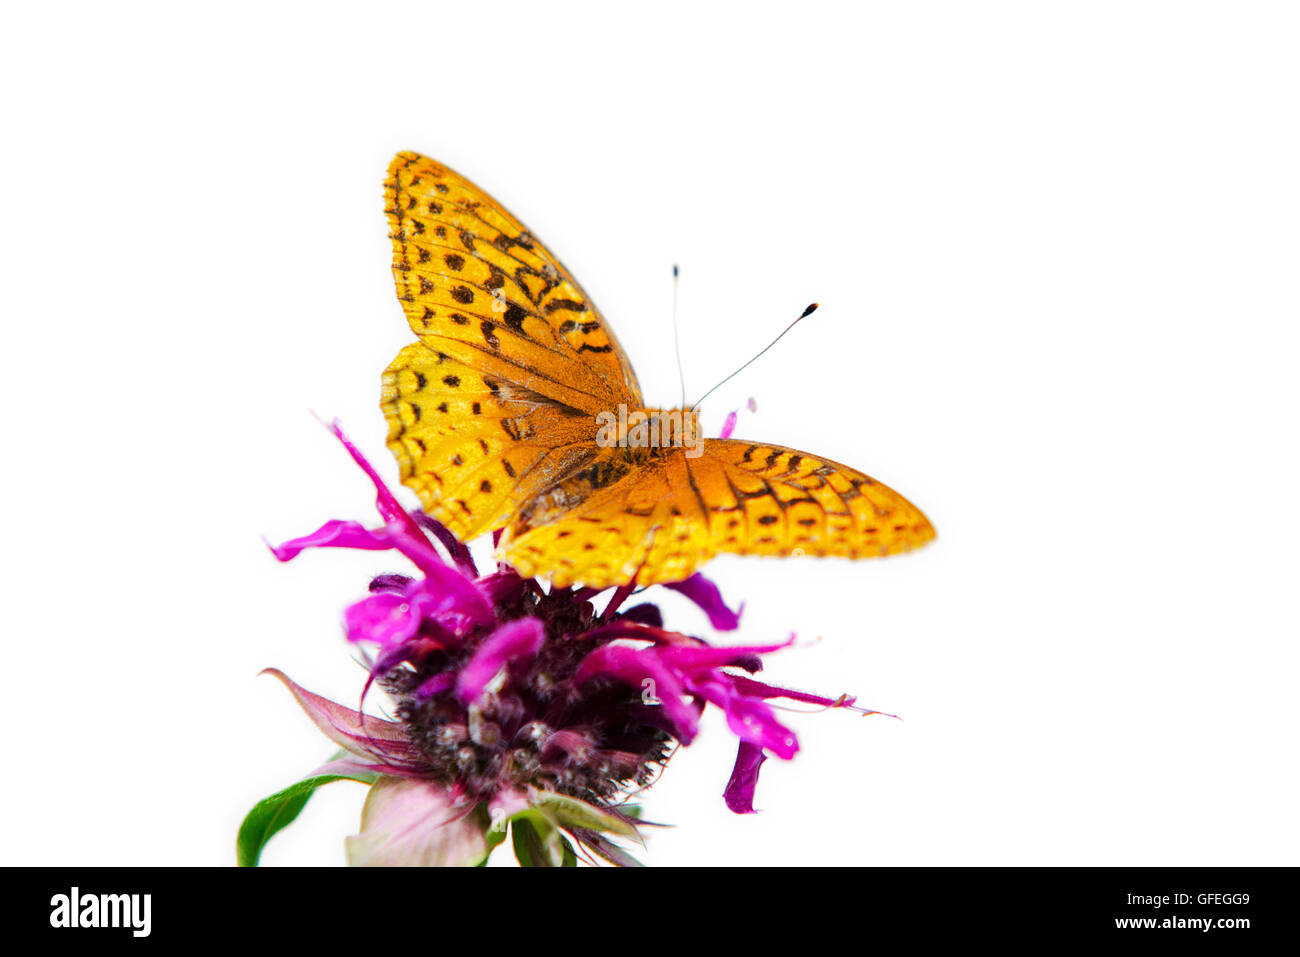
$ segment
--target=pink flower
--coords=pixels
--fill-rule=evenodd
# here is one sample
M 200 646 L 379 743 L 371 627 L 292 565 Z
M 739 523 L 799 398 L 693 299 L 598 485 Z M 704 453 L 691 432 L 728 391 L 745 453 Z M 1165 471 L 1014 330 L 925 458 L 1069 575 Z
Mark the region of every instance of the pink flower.
M 798 750 L 798 740 L 767 702 L 775 698 L 853 709 L 852 698 L 829 699 L 768 685 L 751 678 L 767 655 L 793 642 L 715 648 L 700 638 L 664 629 L 658 606 L 645 603 L 622 608 L 634 589 L 618 587 L 598 613 L 593 589 L 550 589 L 505 567 L 481 576 L 465 546 L 430 517 L 404 510 L 367 461 L 334 424 L 332 430 L 374 484 L 383 525 L 370 530 L 355 522 L 329 521 L 314 533 L 271 548 L 282 562 L 312 547 L 399 551 L 419 575 L 385 574 L 372 580 L 369 594 L 344 611 L 345 636 L 364 650 L 371 677 L 394 701 L 394 721 L 367 716 L 314 695 L 274 670 L 318 727 L 342 749 L 308 780 L 323 783 L 345 777 L 371 784 L 360 833 L 346 842 L 351 864 L 480 864 L 510 828 L 521 862 L 565 865 L 581 855 L 620 864 L 636 863 L 611 837 L 639 840 L 638 824 L 625 801 L 652 782 L 676 747 L 694 741 L 705 706 L 719 707 L 740 744 L 736 764 L 723 796 L 737 813 L 751 813 L 759 767 L 768 753 L 789 760 Z M 698 604 L 717 630 L 735 630 L 739 620 L 712 583 L 699 574 L 670 586 Z M 252 863 L 285 814 L 263 813 L 263 801 L 241 828 L 241 858 Z M 294 786 L 267 802 L 293 792 L 291 820 L 311 792 Z

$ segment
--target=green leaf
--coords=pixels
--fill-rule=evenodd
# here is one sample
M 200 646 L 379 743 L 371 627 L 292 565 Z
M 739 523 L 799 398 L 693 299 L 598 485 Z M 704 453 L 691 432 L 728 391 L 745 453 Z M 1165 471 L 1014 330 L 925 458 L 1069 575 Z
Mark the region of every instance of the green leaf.
M 358 772 L 354 774 L 327 774 L 308 777 L 258 802 L 246 816 L 240 827 L 237 838 L 237 865 L 241 867 L 257 867 L 262 851 L 272 836 L 292 822 L 299 814 L 317 788 L 337 780 L 348 779 L 370 784 L 380 775 Z
M 477 866 L 485 866 L 492 852 L 505 841 L 509 828 L 509 818 L 503 815 L 489 817 L 490 823 L 484 831 L 487 851 L 483 859 Z M 481 804 L 475 809 L 475 813 L 487 816 L 489 814 L 486 804 Z
M 562 867 L 577 867 L 578 861 L 576 853 L 572 845 L 567 838 L 561 836 L 560 840 L 562 846 L 563 858 Z
M 511 830 L 516 858 L 522 867 L 554 867 L 566 865 L 565 842 L 557 829 L 541 814 L 524 812 L 514 816 L 511 821 Z M 576 854 L 573 862 L 576 866 Z M 573 853 L 570 846 L 568 852 Z
M 532 867 L 533 853 L 533 845 L 539 845 L 540 841 L 528 820 L 520 815 L 516 815 L 511 822 L 511 835 L 516 859 L 521 867 Z
M 640 867 L 645 866 L 625 850 L 594 831 L 582 829 L 576 829 L 571 833 L 583 843 L 588 850 L 612 864 L 621 867 Z
M 555 818 L 561 825 L 615 834 L 640 841 L 639 833 L 633 824 L 616 815 L 574 797 L 546 791 L 531 790 L 530 801 L 534 807 Z

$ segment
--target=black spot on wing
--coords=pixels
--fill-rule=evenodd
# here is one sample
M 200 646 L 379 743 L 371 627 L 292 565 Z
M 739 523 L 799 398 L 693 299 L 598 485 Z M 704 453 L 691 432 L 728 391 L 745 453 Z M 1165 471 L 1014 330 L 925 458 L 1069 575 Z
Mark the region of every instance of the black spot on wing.
M 585 303 L 569 299 L 556 299 L 549 302 L 543 307 L 545 312 L 549 314 L 557 310 L 564 310 L 579 313 L 587 312 L 587 307 Z

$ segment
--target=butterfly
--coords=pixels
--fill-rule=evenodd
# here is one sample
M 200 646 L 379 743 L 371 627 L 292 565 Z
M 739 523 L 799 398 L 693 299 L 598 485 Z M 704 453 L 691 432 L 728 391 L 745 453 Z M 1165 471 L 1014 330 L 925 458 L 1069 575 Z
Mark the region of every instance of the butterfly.
M 412 152 L 401 152 L 389 166 L 385 187 L 397 296 L 418 341 L 404 348 L 383 374 L 382 406 L 403 483 L 415 491 L 426 511 L 466 542 L 490 531 L 500 533 L 496 556 L 526 577 L 545 576 L 557 587 L 629 585 L 681 581 L 718 553 L 874 557 L 915 549 L 935 537 L 924 514 L 901 495 L 859 471 L 815 455 L 771 443 L 701 437 L 694 410 L 646 409 L 635 372 L 609 325 L 573 276 L 539 239 L 487 193 L 443 164 Z

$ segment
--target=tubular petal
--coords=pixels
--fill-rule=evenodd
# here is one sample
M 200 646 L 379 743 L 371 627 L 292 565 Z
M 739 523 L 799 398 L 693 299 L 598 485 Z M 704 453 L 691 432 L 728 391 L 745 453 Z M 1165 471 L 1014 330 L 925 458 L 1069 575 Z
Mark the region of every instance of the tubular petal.
M 724 602 L 716 584 L 698 572 L 684 581 L 666 584 L 668 587 L 684 595 L 700 607 L 708 616 L 711 626 L 718 631 L 731 631 L 738 627 L 743 604 L 734 613 Z

